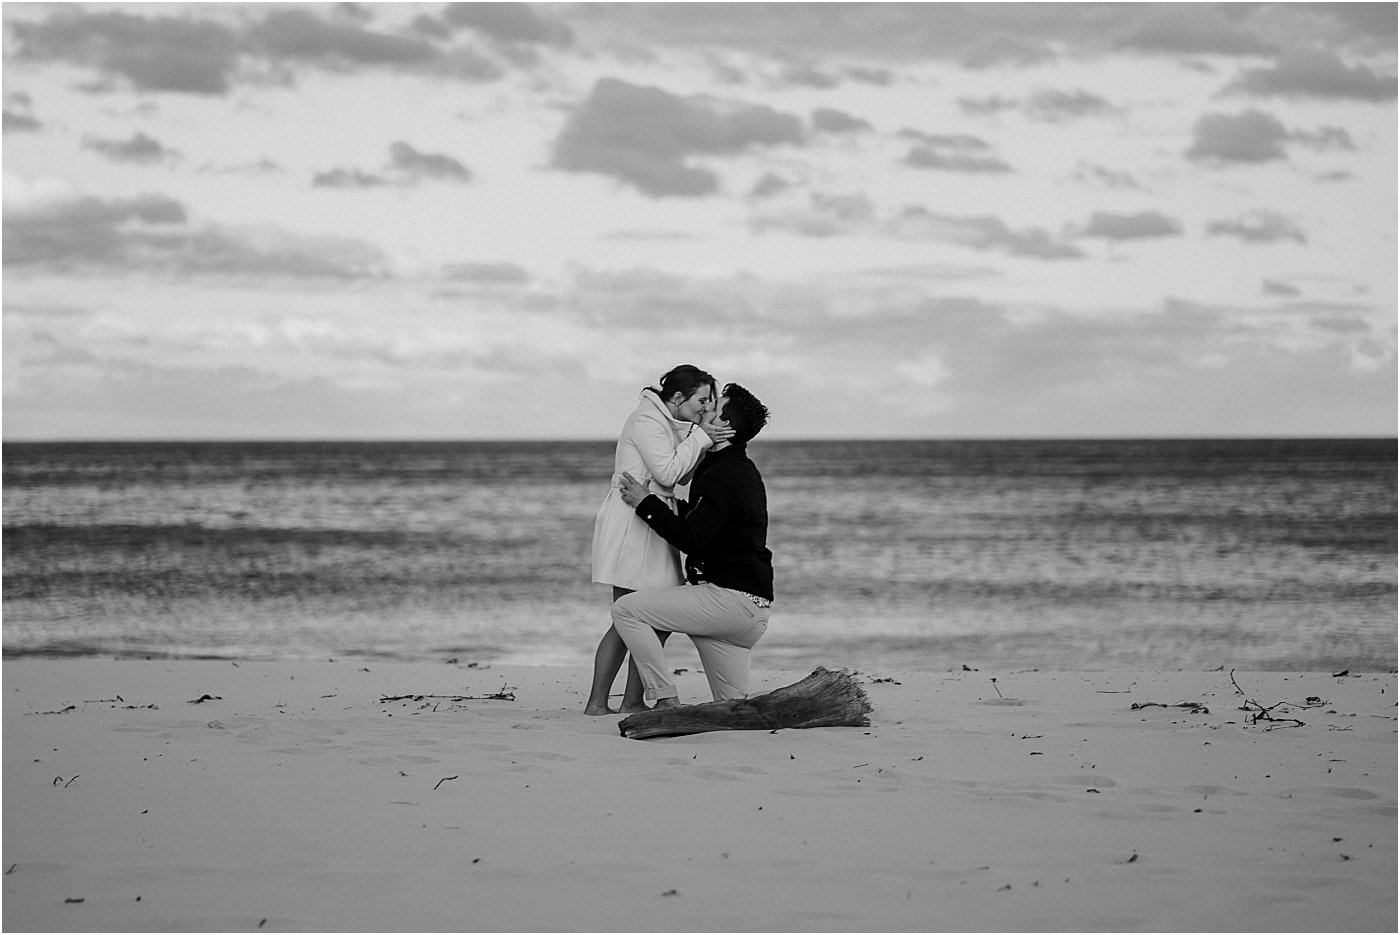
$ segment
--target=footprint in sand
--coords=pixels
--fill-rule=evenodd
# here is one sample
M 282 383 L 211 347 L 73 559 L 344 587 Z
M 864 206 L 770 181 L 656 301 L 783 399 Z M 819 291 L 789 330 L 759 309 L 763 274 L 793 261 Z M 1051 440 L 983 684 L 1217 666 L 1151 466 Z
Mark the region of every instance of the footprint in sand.
M 1118 785 L 1115 780 L 1105 776 L 1080 774 L 1054 777 L 1053 782 L 1064 785 L 1089 787 L 1103 789 L 1114 788 Z
M 1046 792 L 1022 792 L 1021 796 L 1037 801 L 1045 801 L 1053 803 L 1062 803 L 1068 801 L 1062 796 Z
M 550 761 L 572 762 L 575 758 L 565 754 L 549 751 L 516 751 L 515 755 L 523 759 L 530 759 Z
M 427 764 L 439 762 L 437 758 L 426 756 L 399 754 L 401 755 L 367 757 L 354 760 L 357 764 L 376 766 L 394 766 L 402 764 Z
M 1321 787 L 1316 790 L 1339 797 L 1360 800 L 1373 800 L 1378 798 L 1378 795 L 1368 790 L 1356 788 L 1336 787 Z

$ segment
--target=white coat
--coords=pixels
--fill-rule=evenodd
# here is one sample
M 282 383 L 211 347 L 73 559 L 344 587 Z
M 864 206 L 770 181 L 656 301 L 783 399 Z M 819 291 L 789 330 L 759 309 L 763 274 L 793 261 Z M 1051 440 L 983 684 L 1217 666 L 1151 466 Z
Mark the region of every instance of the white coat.
M 649 389 L 642 391 L 637 407 L 624 424 L 616 448 L 611 486 L 597 514 L 592 544 L 592 581 L 633 590 L 677 586 L 685 582 L 679 552 L 653 531 L 622 499 L 617 484 L 622 473 L 629 473 L 675 511 L 675 486 L 688 483 L 704 453 L 712 444 L 708 435 L 695 424 L 673 418 L 657 394 Z

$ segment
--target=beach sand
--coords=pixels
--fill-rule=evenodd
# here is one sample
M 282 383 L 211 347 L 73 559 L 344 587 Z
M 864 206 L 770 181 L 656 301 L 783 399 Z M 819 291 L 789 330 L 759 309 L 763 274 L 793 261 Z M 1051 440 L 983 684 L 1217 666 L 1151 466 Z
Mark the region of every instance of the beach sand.
M 12 931 L 1396 931 L 1396 679 L 1394 673 L 1265 673 L 1231 672 L 883 671 L 858 674 L 874 707 L 869 727 L 709 733 L 640 741 L 620 737 L 617 716 L 584 717 L 587 669 L 346 660 L 311 662 L 24 659 L 3 663 L 3 928 Z M 754 693 L 801 680 L 803 671 L 757 671 Z M 702 673 L 680 675 L 682 701 L 709 701 Z

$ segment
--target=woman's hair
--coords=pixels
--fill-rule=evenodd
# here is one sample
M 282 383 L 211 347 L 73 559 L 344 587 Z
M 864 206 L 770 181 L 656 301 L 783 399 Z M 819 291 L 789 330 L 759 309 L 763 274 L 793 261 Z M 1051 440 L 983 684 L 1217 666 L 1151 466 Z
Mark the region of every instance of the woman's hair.
M 683 400 L 688 400 L 701 386 L 715 387 L 716 381 L 712 375 L 692 365 L 684 364 L 674 368 L 661 377 L 659 387 L 646 387 L 657 394 L 663 402 L 669 400 L 674 393 L 681 392 Z

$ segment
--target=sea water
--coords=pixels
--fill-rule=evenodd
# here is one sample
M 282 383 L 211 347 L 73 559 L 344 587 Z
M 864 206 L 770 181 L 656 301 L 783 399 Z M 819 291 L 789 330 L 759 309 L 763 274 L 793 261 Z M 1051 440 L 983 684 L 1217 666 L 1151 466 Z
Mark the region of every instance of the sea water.
M 758 441 L 749 448 L 767 483 L 777 596 L 768 633 L 755 650 L 758 667 L 843 666 L 856 669 L 1139 668 L 1393 669 L 1396 664 L 1396 443 L 1395 439 Z M 586 665 L 608 622 L 609 588 L 589 582 L 592 523 L 611 476 L 613 442 L 8 443 L 3 447 L 3 648 L 5 654 L 276 659 L 366 657 Z M 678 667 L 695 662 L 682 639 L 667 646 Z

